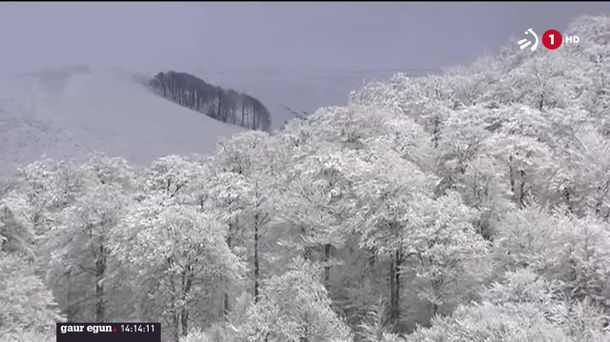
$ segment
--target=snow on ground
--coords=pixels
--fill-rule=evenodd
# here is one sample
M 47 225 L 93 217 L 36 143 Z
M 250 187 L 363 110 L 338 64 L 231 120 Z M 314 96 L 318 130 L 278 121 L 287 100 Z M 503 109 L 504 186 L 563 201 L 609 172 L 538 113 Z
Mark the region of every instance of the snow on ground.
M 154 94 L 128 74 L 120 71 L 91 71 L 86 66 L 66 69 L 22 75 L 0 80 L 0 178 L 8 176 L 18 167 L 38 159 L 44 155 L 56 159 L 83 159 L 89 152 L 98 151 L 122 157 L 139 164 L 148 162 L 155 158 L 169 154 L 209 153 L 214 151 L 217 139 L 244 130 L 239 127 L 222 123 L 173 103 Z

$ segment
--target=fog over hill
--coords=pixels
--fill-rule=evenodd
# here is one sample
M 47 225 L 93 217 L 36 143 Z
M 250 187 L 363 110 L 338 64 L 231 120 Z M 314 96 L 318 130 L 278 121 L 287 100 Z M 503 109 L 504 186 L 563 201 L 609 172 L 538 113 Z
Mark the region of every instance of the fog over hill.
M 137 163 L 148 162 L 154 158 L 173 153 L 209 153 L 215 149 L 218 137 L 231 135 L 244 129 L 233 125 L 223 123 L 161 98 L 143 85 L 127 72 L 114 70 L 91 70 L 86 67 L 71 67 L 4 78 L 0 83 L 0 175 L 5 176 L 14 172 L 15 168 L 38 159 L 43 155 L 56 159 L 78 159 L 93 151 L 99 151 L 114 155 L 119 155 Z

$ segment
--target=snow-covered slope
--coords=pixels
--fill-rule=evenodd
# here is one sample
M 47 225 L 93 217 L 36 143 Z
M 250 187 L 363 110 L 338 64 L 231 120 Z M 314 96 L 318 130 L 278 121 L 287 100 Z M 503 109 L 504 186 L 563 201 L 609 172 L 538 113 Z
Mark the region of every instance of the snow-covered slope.
M 41 72 L 0 80 L 0 178 L 12 174 L 17 167 L 40 158 L 43 154 L 55 159 L 80 159 L 93 151 L 101 151 L 126 158 L 134 163 L 144 163 L 160 156 L 176 153 L 184 154 L 213 152 L 218 138 L 242 131 L 239 127 L 221 123 L 201 114 L 182 107 L 156 95 L 140 84 L 129 74 L 117 71 L 91 71 L 87 68 L 80 67 L 49 72 Z

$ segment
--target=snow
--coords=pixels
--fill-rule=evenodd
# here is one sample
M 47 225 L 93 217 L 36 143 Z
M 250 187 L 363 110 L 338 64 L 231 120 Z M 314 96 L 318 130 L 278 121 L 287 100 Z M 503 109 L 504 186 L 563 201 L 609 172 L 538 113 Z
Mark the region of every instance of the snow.
M 189 110 L 156 95 L 150 91 L 131 75 L 123 71 L 92 70 L 83 66 L 9 77 L 0 81 L 0 178 L 10 176 L 18 167 L 38 159 L 43 155 L 56 159 L 80 160 L 90 152 L 99 151 L 125 158 L 137 164 L 147 163 L 158 157 L 171 154 L 211 153 L 215 148 L 217 139 L 244 130 L 239 127 L 219 122 L 202 114 Z

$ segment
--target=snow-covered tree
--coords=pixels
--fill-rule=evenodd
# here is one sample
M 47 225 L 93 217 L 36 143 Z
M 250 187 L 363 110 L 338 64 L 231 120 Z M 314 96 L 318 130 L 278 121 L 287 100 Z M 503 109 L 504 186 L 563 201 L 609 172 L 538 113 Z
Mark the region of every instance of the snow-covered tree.
M 31 208 L 24 193 L 18 191 L 12 190 L 0 197 L 0 248 L 6 251 L 18 251 L 32 256 L 34 253 L 32 249 L 35 237 L 31 216 Z
M 434 319 L 430 328 L 421 327 L 407 338 L 407 341 L 488 341 L 582 341 L 599 342 L 607 340 L 608 336 L 603 333 L 603 315 L 589 306 L 583 308 L 582 304 L 578 304 L 576 311 L 570 311 L 562 297 L 558 284 L 537 275 L 530 270 L 523 269 L 515 272 L 509 272 L 503 282 L 494 284 L 487 290 L 483 292 L 481 303 L 459 306 L 452 315 L 444 317 L 438 316 Z M 582 324 L 578 327 L 570 323 L 577 321 Z
M 143 178 L 143 185 L 147 191 L 160 193 L 168 197 L 175 197 L 182 202 L 193 202 L 197 200 L 191 197 L 194 196 L 192 189 L 193 184 L 202 180 L 199 178 L 206 177 L 206 169 L 203 164 L 197 160 L 177 155 L 171 155 L 159 158 L 153 161 L 147 169 Z
M 22 334 L 50 337 L 53 332 L 55 323 L 63 321 L 56 304 L 52 293 L 44 284 L 41 278 L 35 274 L 32 262 L 16 253 L 8 253 L 0 250 L 0 308 L 0 341 L 24 341 L 16 338 Z
M 591 213 L 606 219 L 610 216 L 610 171 L 610 140 L 600 134 L 596 127 L 587 126 L 579 128 L 570 144 L 564 148 L 565 152 L 553 180 L 553 185 L 560 196 L 561 201 L 573 212 L 581 215 Z
M 93 155 L 87 162 L 80 166 L 78 171 L 83 185 L 80 193 L 76 193 L 71 203 L 56 216 L 57 223 L 46 235 L 47 247 L 52 249 L 48 275 L 51 281 L 62 285 L 59 293 L 65 293 L 66 302 L 65 306 L 71 320 L 78 310 L 82 312 L 80 317 L 90 317 L 99 322 L 106 321 L 106 302 L 105 283 L 108 270 L 109 242 L 112 232 L 123 218 L 130 199 L 130 192 L 133 181 L 133 173 L 125 160 L 118 158 L 111 158 L 101 155 Z M 82 292 L 75 297 L 71 292 L 74 281 Z M 77 308 L 73 307 L 72 299 L 78 301 Z M 86 284 L 90 284 L 88 288 L 82 288 Z
M 312 264 L 302 259 L 296 259 L 292 270 L 281 275 L 274 276 L 266 281 L 263 288 L 260 301 L 254 304 L 248 309 L 247 320 L 240 326 L 236 327 L 242 337 L 238 341 L 261 341 L 274 342 L 278 341 L 295 342 L 314 341 L 327 342 L 346 342 L 351 340 L 351 334 L 349 329 L 338 315 L 332 310 L 326 289 L 319 276 L 320 272 Z
M 335 150 L 324 150 L 314 154 L 308 155 L 297 161 L 288 168 L 285 189 L 278 194 L 277 204 L 278 210 L 277 215 L 287 226 L 287 246 L 300 253 L 307 260 L 322 260 L 324 264 L 324 283 L 329 286 L 330 280 L 331 252 L 343 245 L 343 240 L 346 235 L 346 227 L 349 222 L 352 200 L 349 190 L 349 181 L 346 176 L 350 156 Z M 323 258 L 315 258 L 314 252 L 323 250 Z
M 235 221 L 235 228 L 240 230 L 241 241 L 235 241 L 244 248 L 251 266 L 252 292 L 256 302 L 259 298 L 261 281 L 265 276 L 265 268 L 271 268 L 269 259 L 273 259 L 270 244 L 275 244 L 271 240 L 270 224 L 276 213 L 276 203 L 279 185 L 283 183 L 284 175 L 282 171 L 286 164 L 288 146 L 280 143 L 280 138 L 261 132 L 248 132 L 219 142 L 216 162 L 219 168 L 231 176 L 233 185 L 223 187 L 220 182 L 217 188 L 222 192 L 239 196 L 239 209 L 223 209 L 239 218 L 239 222 Z
M 238 258 L 231 251 L 226 242 L 227 228 L 212 216 L 200 212 L 194 206 L 175 205 L 159 202 L 160 198 L 156 197 L 145 201 L 126 217 L 120 231 L 116 232 L 113 245 L 113 253 L 122 263 L 132 265 L 134 271 L 138 273 L 138 283 L 133 285 L 140 286 L 150 281 L 156 284 L 152 293 L 145 296 L 142 300 L 155 300 L 160 307 L 162 316 L 166 321 L 172 338 L 177 341 L 179 337 L 187 335 L 189 328 L 189 323 L 197 319 L 197 315 L 205 314 L 205 308 L 198 306 L 198 300 L 208 297 L 228 285 L 241 279 L 244 272 L 244 267 Z
M 367 312 L 365 317 L 362 322 L 358 325 L 357 330 L 358 332 L 357 337 L 359 341 L 368 342 L 398 342 L 403 341 L 398 335 L 391 332 L 392 328 L 393 328 L 386 318 L 385 312 L 386 310 L 382 302 L 378 302 Z
M 406 256 L 415 259 L 414 265 L 409 264 L 404 267 L 404 271 L 414 273 L 413 281 L 416 287 L 418 296 L 428 302 L 432 309 L 432 315 L 436 315 L 443 304 L 454 304 L 472 296 L 477 285 L 484 280 L 488 272 L 484 266 L 490 262 L 486 259 L 487 249 L 487 244 L 471 223 L 474 216 L 473 210 L 463 205 L 458 194 L 451 192 L 434 200 L 424 196 L 416 197 L 405 215 L 407 224 L 403 244 L 403 249 Z
M 473 223 L 478 233 L 485 238 L 491 240 L 497 235 L 497 226 L 507 212 L 514 210 L 515 206 L 511 199 L 512 195 L 509 184 L 504 181 L 503 176 L 505 175 L 504 166 L 494 158 L 483 155 L 474 158 L 468 165 L 463 175 L 459 178 L 459 182 L 455 186 L 455 190 L 461 194 L 465 205 L 469 206 L 476 210 L 476 218 Z
M 486 143 L 489 147 L 489 154 L 495 158 L 505 171 L 505 184 L 509 185 L 513 201 L 517 207 L 522 208 L 531 202 L 544 197 L 546 189 L 544 185 L 550 181 L 553 162 L 549 157 L 552 153 L 547 146 L 536 139 L 529 137 L 499 133 L 490 138 Z
M 587 297 L 602 305 L 607 305 L 609 271 L 607 266 L 609 263 L 610 239 L 608 223 L 592 216 L 580 218 L 559 209 L 550 213 L 539 207 L 530 207 L 523 210 L 509 214 L 501 224 L 499 230 L 499 236 L 494 247 L 497 255 L 507 269 L 514 270 L 523 267 L 530 267 L 539 272 L 546 274 L 552 279 L 561 280 L 569 297 L 581 300 Z
M 525 341 L 561 341 L 565 342 L 572 341 L 560 328 L 547 321 L 542 313 L 534 308 L 529 304 L 511 304 L 495 305 L 487 303 L 468 306 L 459 306 L 451 316 L 434 318 L 431 328 L 421 328 L 408 336 L 407 341 L 412 342 L 447 342 L 470 341 L 508 341 L 512 342 Z
M 409 246 L 405 241 L 410 234 L 408 230 L 409 218 L 406 214 L 411 206 L 420 194 L 431 193 L 431 183 L 434 178 L 425 174 L 414 164 L 401 158 L 394 151 L 386 151 L 381 154 L 375 154 L 365 155 L 355 169 L 354 182 L 354 192 L 359 208 L 355 217 L 362 219 L 359 225 L 360 235 L 360 246 L 374 250 L 378 255 L 390 257 L 389 274 L 389 283 L 390 301 L 388 309 L 393 323 L 397 323 L 400 318 L 401 276 L 400 270 L 407 254 L 404 248 Z

